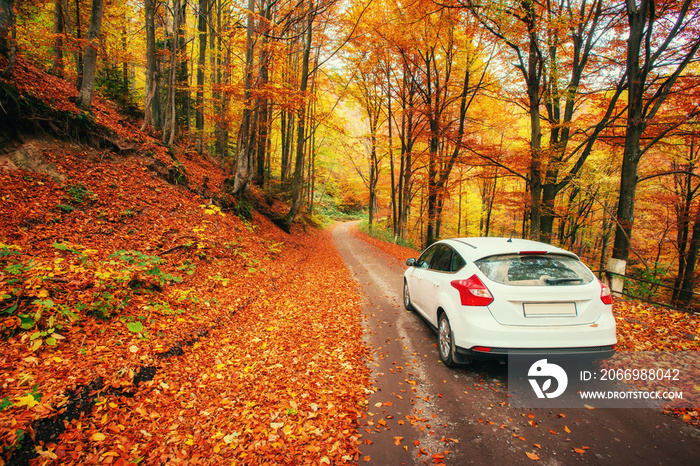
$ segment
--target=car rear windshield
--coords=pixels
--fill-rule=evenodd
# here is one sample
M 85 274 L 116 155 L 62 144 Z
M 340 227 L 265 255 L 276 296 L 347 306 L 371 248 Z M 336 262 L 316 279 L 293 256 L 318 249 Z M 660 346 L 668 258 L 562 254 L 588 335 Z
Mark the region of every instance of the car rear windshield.
M 475 262 L 477 266 L 490 280 L 503 284 L 517 286 L 544 286 L 567 285 L 580 285 L 590 283 L 595 278 L 585 265 L 576 258 L 564 255 L 518 254 L 509 254 L 486 257 Z

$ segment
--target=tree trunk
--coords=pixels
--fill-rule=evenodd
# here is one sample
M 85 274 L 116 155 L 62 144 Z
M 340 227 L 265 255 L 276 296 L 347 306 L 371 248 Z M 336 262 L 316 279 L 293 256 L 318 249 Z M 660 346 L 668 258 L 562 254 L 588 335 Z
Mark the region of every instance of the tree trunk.
M 122 28 L 122 38 L 121 36 L 123 58 L 122 65 L 122 87 L 121 92 L 122 98 L 125 103 L 130 101 L 129 96 L 130 92 L 129 79 L 129 63 L 127 59 L 128 55 L 128 29 L 129 23 L 125 12 L 122 18 L 123 23 Z
M 679 303 L 684 306 L 689 306 L 694 295 L 695 272 L 694 272 L 700 248 L 700 209 L 699 207 L 693 227 L 693 233 L 692 238 L 687 256 L 685 271 L 680 293 L 679 294 Z
M 257 173 L 256 177 L 259 186 L 263 187 L 267 184 L 266 157 L 268 142 L 268 129 L 269 123 L 268 104 L 268 100 L 265 93 L 269 78 L 270 52 L 268 33 L 271 20 L 272 6 L 270 1 L 266 0 L 261 13 L 262 33 L 262 43 L 260 48 L 259 79 L 258 87 L 264 90 L 262 96 L 256 99 L 256 108 L 258 109 L 257 128 L 258 137 L 256 142 L 257 152 Z
M 196 102 L 195 109 L 196 147 L 197 151 L 201 153 L 203 151 L 204 139 L 204 108 L 205 104 L 204 97 L 205 72 L 206 62 L 207 40 L 207 15 L 208 7 L 207 0 L 199 0 L 198 15 L 199 54 L 198 56 L 197 79 Z
M 402 150 L 403 170 L 400 176 L 403 177 L 399 219 L 400 227 L 400 236 L 402 240 L 406 240 L 411 199 L 411 192 L 413 168 L 412 151 L 414 139 L 414 110 L 413 106 L 415 89 L 412 87 L 408 88 L 410 80 L 404 79 L 404 93 L 408 94 L 402 102 L 402 108 L 406 114 L 405 120 L 402 116 Z M 408 67 L 404 67 L 405 73 Z
M 640 66 L 640 55 L 649 5 L 648 0 L 644 0 L 639 9 L 629 0 L 628 5 L 629 33 L 627 44 L 628 110 L 624 150 L 620 178 L 619 200 L 617 214 L 617 224 L 612 257 L 624 261 L 628 261 L 631 234 L 634 220 L 634 206 L 637 181 L 637 171 L 640 154 L 640 140 L 646 126 L 643 116 L 643 104 L 646 76 Z
M 392 133 L 393 121 L 391 95 L 390 68 L 388 61 L 387 64 L 386 76 L 387 94 L 387 108 L 388 140 L 388 144 L 390 171 L 391 193 L 392 217 L 392 236 L 396 242 L 398 223 L 398 219 L 397 196 L 396 197 L 397 188 L 395 178 L 394 158 L 392 144 Z
M 83 77 L 81 86 L 76 103 L 82 110 L 88 110 L 91 106 L 95 85 L 95 78 L 97 62 L 97 55 L 98 39 L 100 34 L 103 9 L 103 0 L 93 0 L 92 5 L 90 25 L 88 35 L 88 44 L 86 45 L 85 58 L 83 70 Z
M 180 0 L 174 0 L 173 11 L 173 30 L 170 36 L 169 67 L 168 90 L 166 100 L 165 119 L 162 138 L 163 143 L 170 145 L 174 143 L 177 125 L 176 126 L 177 115 L 176 106 L 177 84 L 177 77 L 179 65 L 179 59 L 178 55 L 179 45 L 179 41 L 178 37 L 180 28 L 181 14 L 181 7 Z
M 541 69 L 540 68 L 541 60 L 538 53 L 537 20 L 534 2 L 523 2 L 528 8 L 526 21 L 529 31 L 529 49 L 527 79 L 527 90 L 531 130 L 530 137 L 530 147 L 531 157 L 529 177 L 530 205 L 530 239 L 540 241 L 541 201 L 542 188 L 541 171 L 541 148 L 540 101 L 539 97 Z
M 657 20 L 654 0 L 642 0 L 638 6 L 636 0 L 627 0 L 626 4 L 629 27 L 629 36 L 627 42 L 627 63 L 626 72 L 628 87 L 628 99 L 627 120 L 617 215 L 617 225 L 613 250 L 613 258 L 626 263 L 629 255 L 630 243 L 634 219 L 635 195 L 638 177 L 637 170 L 642 154 L 660 138 L 653 138 L 643 149 L 641 139 L 645 130 L 665 101 L 682 72 L 695 57 L 700 47 L 700 38 L 696 36 L 684 36 L 685 45 L 681 56 L 669 64 L 663 53 L 675 44 L 674 39 L 684 25 L 688 27 L 687 14 L 694 0 L 685 0 L 677 12 L 666 14 L 674 23 L 667 33 L 667 37 L 658 37 L 654 28 Z M 665 67 L 662 78 L 654 78 L 655 91 L 645 94 L 651 72 L 661 66 Z M 654 51 L 651 46 L 658 46 Z
M 223 71 L 221 78 L 222 88 L 220 92 L 220 99 L 218 132 L 216 145 L 222 158 L 227 158 L 229 154 L 229 133 L 230 125 L 228 117 L 228 107 L 230 95 L 230 86 L 231 75 L 230 71 L 232 52 L 231 47 L 226 46 L 226 54 L 222 65 Z M 231 17 L 227 14 L 225 18 L 225 25 L 221 28 L 221 17 L 223 10 L 221 2 L 218 14 L 218 24 L 224 38 L 229 36 L 231 28 Z M 218 43 L 219 55 L 223 52 L 224 43 L 220 36 Z
M 145 110 L 144 121 L 141 130 L 142 132 L 148 125 L 152 125 L 155 129 L 161 129 L 163 124 L 163 120 L 161 103 L 159 77 L 159 71 L 155 33 L 155 16 L 156 0 L 145 0 L 144 4 L 145 18 L 146 44 L 146 77 Z
M 244 105 L 239 134 L 239 147 L 236 172 L 234 180 L 233 190 L 233 194 L 239 194 L 247 190 L 250 177 L 250 145 L 252 144 L 250 128 L 251 124 L 252 110 L 251 106 L 252 100 L 252 80 L 254 52 L 254 24 L 255 18 L 254 14 L 255 0 L 248 0 L 247 24 L 245 74 L 244 83 Z
M 0 74 L 3 77 L 8 77 L 12 71 L 14 65 L 16 48 L 15 43 L 15 16 L 13 6 L 13 0 L 0 0 L 0 55 L 8 57 L 8 65 Z
M 53 59 L 50 73 L 58 77 L 62 78 L 64 73 L 63 50 L 63 40 L 62 35 L 64 34 L 63 7 L 62 0 L 56 0 L 54 3 L 54 18 L 53 31 L 54 35 L 53 48 Z
M 428 158 L 428 177 L 427 214 L 426 237 L 424 247 L 428 247 L 436 241 L 436 232 L 437 192 L 438 188 L 437 181 L 437 170 L 439 142 L 439 131 L 440 123 L 438 120 L 439 96 L 438 91 L 439 87 L 439 83 L 432 81 L 437 78 L 432 73 L 431 66 L 434 56 L 434 49 L 430 49 L 423 58 L 426 65 L 426 81 L 425 102 L 427 106 L 428 117 L 430 132 Z
M 298 112 L 297 131 L 297 141 L 292 188 L 292 205 L 287 215 L 286 223 L 289 228 L 301 209 L 303 182 L 304 148 L 305 143 L 306 103 L 300 105 Z M 310 53 L 312 41 L 313 22 L 315 15 L 313 0 L 310 0 L 309 4 L 306 35 L 302 58 L 302 67 L 299 91 L 302 96 L 305 96 L 307 90 L 310 71 L 309 69 Z
M 81 89 L 84 70 L 84 57 L 82 53 L 80 48 L 77 48 L 76 55 L 76 87 L 78 90 Z M 79 43 L 83 37 L 82 36 L 81 15 L 80 0 L 75 0 L 76 20 L 76 32 L 75 36 Z

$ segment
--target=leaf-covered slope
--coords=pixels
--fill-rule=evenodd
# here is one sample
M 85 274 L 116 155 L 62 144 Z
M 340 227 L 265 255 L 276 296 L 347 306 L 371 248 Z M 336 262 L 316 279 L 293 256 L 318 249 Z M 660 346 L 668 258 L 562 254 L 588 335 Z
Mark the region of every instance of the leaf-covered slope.
M 105 112 L 95 115 L 100 129 L 131 148 L 93 147 L 69 139 L 29 138 L 8 148 L 0 163 L 0 330 L 3 350 L 0 362 L 0 437 L 3 447 L 0 462 L 66 464 L 97 462 L 156 464 L 171 462 L 218 464 L 225 462 L 308 464 L 353 462 L 357 454 L 356 420 L 365 398 L 366 375 L 357 290 L 336 255 L 325 234 L 286 235 L 256 212 L 249 221 L 224 212 L 200 194 L 220 192 L 225 176 L 217 165 L 195 154 L 169 151 L 124 122 L 103 103 Z M 59 82 L 24 63 L 15 69 L 35 72 L 36 89 L 23 77 L 22 93 L 40 98 L 60 116 L 72 112 L 67 99 L 51 92 Z M 187 186 L 171 184 L 157 168 L 186 176 Z

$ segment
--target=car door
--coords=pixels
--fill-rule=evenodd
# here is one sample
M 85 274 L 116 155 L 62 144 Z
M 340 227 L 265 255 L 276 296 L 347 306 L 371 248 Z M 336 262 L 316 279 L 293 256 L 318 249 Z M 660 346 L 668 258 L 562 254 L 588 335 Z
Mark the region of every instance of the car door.
M 438 298 L 440 294 L 448 284 L 450 271 L 452 266 L 453 251 L 451 247 L 445 244 L 440 244 L 432 258 L 430 267 L 427 270 L 423 279 L 421 291 L 424 301 L 424 314 L 431 324 L 437 326 L 437 318 Z
M 407 276 L 410 293 L 411 301 L 415 309 L 419 312 L 425 315 L 425 304 L 424 289 L 432 259 L 439 245 L 437 244 L 430 247 L 423 252 L 416 262 L 410 275 Z

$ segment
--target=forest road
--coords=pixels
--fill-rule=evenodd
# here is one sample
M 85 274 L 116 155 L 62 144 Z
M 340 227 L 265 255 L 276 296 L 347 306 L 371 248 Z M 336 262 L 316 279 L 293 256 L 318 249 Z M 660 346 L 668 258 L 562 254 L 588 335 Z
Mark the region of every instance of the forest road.
M 405 267 L 400 261 L 354 235 L 352 223 L 342 223 L 333 230 L 334 242 L 350 272 L 354 275 L 364 294 L 365 340 L 373 357 L 370 366 L 374 392 L 370 395 L 365 419 L 360 423 L 359 432 L 362 436 L 360 464 L 376 465 L 453 464 L 512 464 L 531 463 L 535 458 L 547 465 L 589 464 L 642 465 L 695 465 L 700 457 L 700 430 L 656 409 L 531 409 L 508 407 L 507 366 L 496 363 L 477 363 L 450 370 L 440 362 L 436 346 L 437 338 L 428 324 L 416 314 L 404 310 L 402 302 L 402 274 Z

